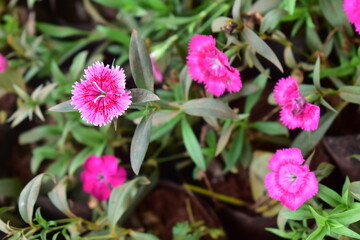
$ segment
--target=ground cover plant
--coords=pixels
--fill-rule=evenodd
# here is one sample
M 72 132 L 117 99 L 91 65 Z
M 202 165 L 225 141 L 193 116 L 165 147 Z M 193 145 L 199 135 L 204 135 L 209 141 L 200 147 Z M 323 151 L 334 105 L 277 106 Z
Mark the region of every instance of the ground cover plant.
M 177 240 L 218 239 L 360 239 L 360 141 L 359 109 L 360 99 L 360 1 L 356 0 L 150 0 L 81 0 L 71 1 L 41 0 L 0 0 L 0 150 L 2 167 L 0 171 L 0 230 L 4 239 L 173 239 Z

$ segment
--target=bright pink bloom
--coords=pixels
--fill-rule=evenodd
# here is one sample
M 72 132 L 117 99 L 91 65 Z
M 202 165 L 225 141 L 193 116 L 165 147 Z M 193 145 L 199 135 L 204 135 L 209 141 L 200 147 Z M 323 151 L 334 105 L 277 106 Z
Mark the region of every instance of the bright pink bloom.
M 116 187 L 120 185 L 125 182 L 126 178 L 126 173 L 125 169 L 119 166 L 116 157 L 109 155 L 98 157 L 92 154 L 85 162 L 83 166 L 85 170 L 82 172 L 80 177 L 83 184 L 83 191 L 92 195 L 97 199 L 101 201 L 105 201 L 109 198 L 112 188 Z
M 222 52 L 216 48 L 216 41 L 212 36 L 200 35 L 194 35 L 189 42 L 189 54 L 187 57 L 187 63 L 189 67 L 189 73 L 194 80 L 200 83 L 204 83 L 206 90 L 218 97 L 222 95 L 226 90 L 230 92 L 236 92 L 240 91 L 242 84 L 239 71 L 237 69 L 230 66 L 227 56 Z
M 350 23 L 354 24 L 357 32 L 360 34 L 360 0 L 344 0 L 344 2 L 343 4 L 344 10 Z
M 131 98 L 130 91 L 125 91 L 125 77 L 124 70 L 118 66 L 109 68 L 109 65 L 104 66 L 104 63 L 97 62 L 85 70 L 84 80 L 77 82 L 73 85 L 71 104 L 80 111 L 82 119 L 96 126 L 100 126 L 105 125 L 113 119 L 123 114 L 123 113 L 131 104 Z
M 304 97 L 300 93 L 297 82 L 293 77 L 289 76 L 289 77 L 280 79 L 276 85 L 274 89 L 274 94 L 275 102 L 282 107 L 280 114 L 280 121 L 286 126 L 290 129 L 300 128 L 307 131 L 313 130 L 317 130 L 320 117 L 320 109 L 318 106 L 308 103 Z
M 0 55 L 0 73 L 5 72 L 7 68 L 8 64 L 8 62 L 6 58 L 1 54 Z
M 305 161 L 302 156 L 300 149 L 296 148 L 285 149 L 277 150 L 275 154 L 271 157 L 268 168 L 273 172 L 268 173 L 265 178 L 265 185 L 268 191 L 270 197 L 279 201 L 285 206 L 291 210 L 295 210 L 301 206 L 306 201 L 318 193 L 318 183 L 314 173 L 309 171 L 309 165 L 302 165 Z
M 161 83 L 163 79 L 163 76 L 161 72 L 156 65 L 155 60 L 153 57 L 150 57 L 152 66 L 152 69 L 155 77 L 157 81 L 157 82 Z

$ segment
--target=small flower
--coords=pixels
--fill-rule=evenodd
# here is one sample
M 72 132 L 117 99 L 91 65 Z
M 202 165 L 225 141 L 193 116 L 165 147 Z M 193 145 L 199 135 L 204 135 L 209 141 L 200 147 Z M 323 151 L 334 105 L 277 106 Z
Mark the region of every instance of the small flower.
M 194 80 L 200 83 L 204 83 L 206 90 L 218 97 L 222 95 L 226 90 L 230 92 L 236 92 L 240 91 L 242 84 L 239 71 L 235 68 L 231 67 L 225 54 L 216 48 L 216 41 L 212 36 L 200 35 L 194 35 L 189 42 L 189 54 L 187 57 L 187 63 L 189 67 L 189 73 Z
M 354 24 L 357 32 L 360 34 L 360 10 L 359 12 L 360 6 L 360 0 L 344 0 L 343 4 L 344 10 L 350 23 Z
M 318 183 L 314 173 L 309 171 L 309 165 L 302 165 L 305 161 L 302 156 L 300 149 L 296 148 L 285 149 L 277 150 L 275 154 L 271 157 L 268 168 L 273 172 L 268 173 L 265 178 L 265 185 L 268 191 L 270 197 L 279 201 L 285 206 L 291 210 L 295 210 L 301 206 L 306 201 L 318 193 Z
M 125 91 L 125 77 L 124 70 L 118 66 L 109 68 L 109 65 L 104 66 L 104 63 L 97 62 L 85 70 L 84 80 L 77 82 L 73 85 L 71 104 L 75 106 L 74 108 L 80 111 L 82 119 L 96 126 L 100 126 L 105 125 L 117 117 L 123 114 L 123 112 L 131 105 L 131 98 L 130 91 Z
M 116 187 L 120 185 L 125 182 L 126 178 L 126 173 L 125 169 L 119 166 L 116 157 L 109 155 L 98 157 L 92 154 L 85 162 L 83 166 L 85 170 L 82 172 L 80 177 L 83 184 L 83 191 L 92 195 L 97 199 L 101 201 L 105 201 L 109 198 L 112 188 Z
M 2 73 L 6 71 L 8 64 L 8 62 L 6 58 L 1 54 L 0 55 L 0 73 Z
M 157 82 L 161 83 L 163 79 L 163 76 L 161 72 L 156 65 L 155 60 L 155 58 L 151 56 L 150 57 L 151 62 L 152 66 L 152 69 L 155 77 L 157 81 Z
M 290 129 L 300 128 L 307 131 L 313 130 L 317 130 L 320 117 L 320 109 L 318 106 L 308 103 L 304 97 L 300 93 L 297 82 L 293 77 L 289 76 L 288 78 L 283 78 L 279 80 L 274 89 L 274 94 L 275 102 L 281 106 L 282 106 L 280 113 L 280 121 L 286 126 Z

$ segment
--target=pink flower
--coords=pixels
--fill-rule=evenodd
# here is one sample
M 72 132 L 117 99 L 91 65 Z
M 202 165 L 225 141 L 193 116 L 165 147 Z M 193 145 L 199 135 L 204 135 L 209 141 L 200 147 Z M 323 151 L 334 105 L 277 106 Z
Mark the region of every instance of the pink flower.
M 92 154 L 85 162 L 83 166 L 85 170 L 82 172 L 80 177 L 83 184 L 83 191 L 92 195 L 97 199 L 101 201 L 105 201 L 109 198 L 112 188 L 116 187 L 120 185 L 125 182 L 126 178 L 126 173 L 125 169 L 119 166 L 116 157 L 109 155 L 98 157 Z
M 104 63 L 97 62 L 85 70 L 84 80 L 77 82 L 73 85 L 71 104 L 80 111 L 82 119 L 96 126 L 100 126 L 105 125 L 113 119 L 123 114 L 123 112 L 131 105 L 131 100 L 130 91 L 125 91 L 125 77 L 124 70 L 118 66 L 109 68 L 109 65 L 104 66 Z
M 1 54 L 0 55 L 0 73 L 5 72 L 7 68 L 8 64 L 8 62 L 6 58 Z
M 242 84 L 239 71 L 235 68 L 231 67 L 225 54 L 216 48 L 216 41 L 212 36 L 200 35 L 194 35 L 189 42 L 189 54 L 187 57 L 187 63 L 189 67 L 189 71 L 192 78 L 199 83 L 204 83 L 206 90 L 218 97 L 222 95 L 226 90 L 230 92 L 236 92 L 240 91 Z
M 265 185 L 268 191 L 270 197 L 279 201 L 285 206 L 291 210 L 295 210 L 301 206 L 306 201 L 318 193 L 318 183 L 314 173 L 309 171 L 309 165 L 302 165 L 305 161 L 302 156 L 300 149 L 296 148 L 285 149 L 277 150 L 275 154 L 271 157 L 268 168 L 273 172 L 268 173 L 265 178 Z
M 344 10 L 350 23 L 354 24 L 357 32 L 360 34 L 360 0 L 344 0 L 343 4 Z
M 156 65 L 154 57 L 152 57 L 150 56 L 151 63 L 152 65 L 152 69 L 155 77 L 157 81 L 157 82 L 161 83 L 163 79 L 163 76 L 161 72 Z
M 283 107 L 280 112 L 280 121 L 286 126 L 290 129 L 300 128 L 307 131 L 313 130 L 317 130 L 320 117 L 320 109 L 318 106 L 308 103 L 304 97 L 300 93 L 297 82 L 293 77 L 289 76 L 289 77 L 280 79 L 276 85 L 274 89 L 274 94 L 275 102 Z

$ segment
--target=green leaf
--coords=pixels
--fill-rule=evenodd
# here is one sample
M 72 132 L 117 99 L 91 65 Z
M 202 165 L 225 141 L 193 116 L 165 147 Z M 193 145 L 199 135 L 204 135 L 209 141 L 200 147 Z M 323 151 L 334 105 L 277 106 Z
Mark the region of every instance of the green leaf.
M 23 145 L 27 144 L 34 143 L 42 139 L 47 138 L 58 136 L 61 136 L 62 132 L 62 128 L 60 126 L 48 125 L 44 125 L 42 126 L 36 127 L 22 133 L 19 137 L 19 144 Z
M 188 99 L 189 95 L 189 91 L 192 83 L 192 79 L 189 74 L 188 69 L 188 65 L 184 66 L 180 73 L 179 81 L 181 85 L 182 88 L 183 100 L 185 103 Z
M 306 238 L 306 240 L 323 240 L 324 236 L 325 237 L 327 233 L 327 228 L 325 226 L 321 226 L 319 227 Z
M 81 72 L 85 71 L 84 70 L 85 65 L 87 56 L 88 56 L 88 51 L 82 51 L 75 56 L 70 67 L 69 71 L 70 79 L 73 81 L 77 81 L 80 76 Z
M 284 50 L 284 59 L 287 66 L 291 68 L 296 68 L 296 64 L 297 65 L 292 49 L 292 47 L 290 46 L 286 46 Z
M 131 230 L 129 234 L 130 235 L 130 239 L 133 240 L 160 240 L 159 238 L 154 235 L 148 233 L 136 232 Z
M 52 37 L 61 38 L 71 37 L 76 36 L 86 36 L 88 33 L 88 31 L 81 30 L 74 28 L 65 26 L 61 26 L 47 23 L 41 22 L 36 22 L 36 27 L 43 33 Z
M 321 97 L 320 99 L 320 103 L 328 109 L 336 113 L 337 112 L 325 99 Z
M 330 216 L 330 218 L 337 221 L 338 222 L 343 225 L 347 225 L 360 221 L 360 207 L 352 209 L 340 213 L 332 214 Z
M 125 30 L 112 27 L 102 26 L 103 25 L 100 25 L 96 26 L 96 28 L 99 32 L 109 39 L 122 44 L 126 47 L 129 47 L 130 37 L 127 31 Z
M 285 10 L 289 12 L 290 15 L 293 15 L 296 5 L 296 0 L 283 0 L 282 4 L 281 5 Z
M 95 147 L 101 144 L 106 140 L 104 135 L 99 132 L 99 131 L 89 127 L 84 127 L 78 124 L 78 125 L 72 128 L 71 131 L 72 134 L 76 141 L 87 146 L 90 146 Z
M 22 186 L 22 185 L 19 179 L 17 178 L 4 178 L 0 179 L 0 190 L 1 196 L 17 198 L 18 197 L 20 192 L 21 192 Z
M 286 12 L 282 9 L 277 8 L 272 10 L 267 13 L 266 14 L 263 19 L 260 26 L 260 33 L 262 34 L 269 30 L 274 30 L 278 24 L 281 18 L 285 15 L 286 15 Z
M 21 71 L 16 69 L 11 69 L 13 68 L 8 67 L 4 73 L 3 71 L 0 75 L 0 88 L 4 89 L 5 91 L 15 93 L 14 85 L 17 86 L 23 90 L 25 89 L 25 84 Z
M 223 30 L 223 28 L 227 23 L 232 21 L 232 19 L 227 17 L 221 16 L 219 17 L 218 17 L 212 22 L 211 27 L 212 32 L 219 32 Z
M 202 152 L 200 145 L 195 135 L 185 117 L 181 120 L 181 124 L 182 136 L 185 147 L 191 158 L 196 165 L 198 167 L 203 170 L 206 170 L 206 163 L 204 158 Z
M 339 9 L 343 9 L 342 2 L 343 1 L 337 0 L 319 0 L 319 3 L 320 9 L 324 15 L 324 16 L 329 23 L 335 28 L 336 27 L 340 27 L 344 26 L 348 27 L 349 23 L 345 14 L 344 11 L 339 11 Z
M 252 83 L 258 86 L 259 86 L 259 90 L 258 90 L 247 97 L 245 104 L 244 111 L 244 113 L 249 113 L 258 101 L 260 98 L 265 87 L 267 82 L 267 78 L 265 75 L 261 74 L 259 74 Z
M 136 128 L 131 143 L 130 152 L 130 156 L 131 166 L 135 174 L 138 175 L 140 170 L 140 168 L 144 160 L 148 146 L 150 141 L 152 124 L 152 120 L 153 114 L 148 115 L 150 116 L 144 116 L 137 127 Z
M 294 220 L 299 220 L 312 219 L 313 217 L 312 213 L 310 211 L 306 210 L 303 210 L 299 209 L 295 211 L 286 211 L 282 213 L 281 212 L 281 216 L 287 219 Z
M 335 228 L 331 228 L 331 231 L 335 233 L 339 234 L 343 236 L 352 237 L 350 238 L 360 239 L 360 234 L 359 234 L 348 228 L 344 226 L 343 227 Z
M 265 13 L 274 8 L 278 8 L 280 3 L 281 3 L 281 0 L 259 0 L 255 2 L 247 12 L 260 13 Z
M 335 168 L 333 164 L 328 163 L 324 162 L 321 162 L 317 168 L 314 173 L 315 173 L 316 177 L 319 182 L 323 179 L 330 175 L 331 173 L 334 169 Z
M 130 89 L 131 93 L 132 101 L 132 103 L 143 103 L 153 101 L 157 101 L 161 99 L 155 94 L 151 91 L 145 89 L 137 88 L 133 88 L 135 89 Z
M 193 116 L 210 117 L 214 117 L 224 119 L 233 119 L 237 121 L 238 117 L 233 110 L 221 101 L 216 99 L 208 98 L 199 98 L 201 99 L 197 99 L 191 100 L 183 104 L 183 111 L 188 114 Z
M 38 175 L 29 182 L 25 187 L 20 194 L 18 204 L 19 213 L 24 221 L 29 224 L 32 224 L 32 219 L 34 206 L 39 194 L 40 189 L 42 180 L 45 175 L 48 175 L 45 173 L 43 173 Z
M 318 34 L 315 29 L 308 26 L 306 28 L 306 41 L 307 45 L 310 49 L 312 52 L 321 51 L 323 47 L 322 48 L 322 43 L 320 38 L 318 35 Z
M 233 18 L 235 21 L 239 21 L 241 18 L 241 0 L 235 0 L 235 1 L 232 8 L 232 14 Z
M 288 135 L 288 129 L 282 124 L 278 122 L 264 121 L 257 121 L 259 122 L 255 122 L 250 125 L 251 127 L 256 129 L 267 134 L 272 135 Z
M 71 112 L 78 111 L 73 107 L 75 106 L 71 105 L 71 100 L 70 100 L 63 102 L 52 107 L 48 109 L 49 111 L 60 112 Z
M 215 156 L 218 156 L 223 150 L 228 143 L 232 132 L 234 128 L 234 124 L 227 124 L 227 126 L 224 125 L 224 126 L 221 131 L 220 137 L 217 144 L 216 149 Z
M 255 51 L 262 56 L 267 59 L 271 62 L 283 73 L 283 69 L 281 64 L 279 60 L 275 54 L 272 50 L 256 33 L 249 29 L 250 28 L 245 27 L 243 34 L 245 40 L 253 49 Z
M 339 88 L 339 96 L 344 100 L 351 103 L 360 104 L 360 86 L 344 86 Z
M 82 166 L 85 161 L 90 155 L 94 154 L 94 150 L 92 148 L 88 147 L 86 147 L 75 156 L 71 162 L 70 166 L 69 167 L 69 175 L 74 175 L 75 171 L 81 166 Z
M 68 181 L 68 177 L 66 177 L 62 179 L 59 182 L 48 194 L 50 200 L 54 205 L 54 206 L 67 216 L 71 218 L 77 217 L 76 216 L 70 209 L 67 199 L 66 189 Z
M 353 197 L 359 201 L 360 201 L 360 181 L 356 181 L 351 183 L 350 184 L 350 188 L 349 186 L 350 193 Z
M 315 219 L 316 222 L 318 226 L 324 226 L 328 219 L 328 218 L 321 215 L 317 212 L 309 205 L 310 206 L 308 206 L 312 214 Z
M 238 162 L 242 152 L 244 144 L 245 132 L 245 128 L 243 127 L 241 127 L 232 143 L 231 144 L 230 148 L 226 155 L 225 160 L 225 168 L 224 170 L 225 172 L 230 170 L 234 167 L 235 167 Z
M 138 34 L 137 30 L 133 30 L 131 37 L 129 54 L 130 60 L 130 66 L 133 78 L 137 87 L 153 91 L 154 87 L 154 77 L 151 63 L 149 55 L 147 52 L 143 41 Z
M 317 90 L 321 90 L 322 88 L 320 82 L 320 59 L 318 56 L 316 62 L 314 66 L 313 77 L 314 86 L 315 86 Z
M 151 142 L 157 139 L 166 134 L 171 132 L 171 131 L 184 115 L 177 113 L 176 115 L 169 119 L 164 123 L 158 126 L 153 126 L 152 129 L 150 141 Z
M 9 225 L 4 222 L 4 221 L 0 219 L 0 231 L 6 234 L 9 234 L 13 232 L 13 231 Z M 3 207 L 1 208 L 0 209 L 0 215 L 2 215 L 4 213 L 13 209 L 13 207 Z
M 321 184 L 319 184 L 319 189 L 317 195 L 317 196 L 325 202 L 329 204 L 330 206 L 335 207 L 341 204 L 342 200 L 341 196 L 331 189 Z
M 344 106 L 345 105 L 342 105 L 336 108 L 337 112 L 328 112 L 326 113 L 321 117 L 318 129 L 313 132 L 309 132 L 303 131 L 296 137 L 291 147 L 293 147 L 301 149 L 302 153 L 304 156 L 308 154 L 318 143 L 323 137 L 330 126 L 337 116 L 341 111 Z
M 138 177 L 121 185 L 113 189 L 110 196 L 107 214 L 111 231 L 113 232 L 117 223 L 121 217 L 133 202 L 135 196 L 137 193 L 139 185 L 149 184 L 149 180 L 145 177 Z

